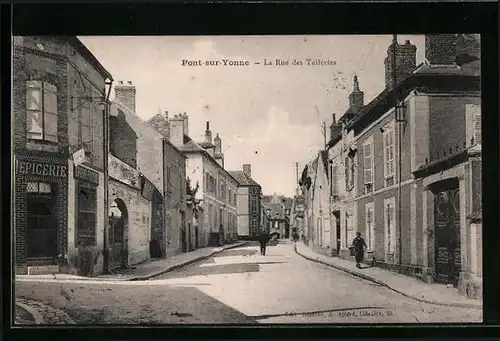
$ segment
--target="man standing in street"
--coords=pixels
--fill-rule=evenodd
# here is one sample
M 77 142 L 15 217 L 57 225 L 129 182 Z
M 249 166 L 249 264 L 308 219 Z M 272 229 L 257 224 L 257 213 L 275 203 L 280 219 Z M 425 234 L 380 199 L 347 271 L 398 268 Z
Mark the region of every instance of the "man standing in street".
M 261 255 L 265 256 L 266 251 L 266 247 L 269 240 L 269 237 L 267 233 L 266 232 L 262 232 L 259 237 L 260 249 Z
M 356 262 L 356 266 L 357 268 L 361 268 L 361 264 L 363 260 L 364 256 L 364 248 L 367 246 L 364 240 L 361 236 L 361 232 L 357 232 L 356 235 L 356 239 L 355 237 L 352 243 L 352 246 L 354 250 L 354 254 Z

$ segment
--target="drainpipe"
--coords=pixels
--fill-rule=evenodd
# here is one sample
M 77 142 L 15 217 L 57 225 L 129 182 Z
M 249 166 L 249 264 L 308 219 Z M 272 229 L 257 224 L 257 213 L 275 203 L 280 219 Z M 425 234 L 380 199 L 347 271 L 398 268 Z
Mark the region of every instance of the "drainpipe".
M 167 231 L 168 226 L 167 225 L 167 206 L 166 185 L 166 171 L 165 156 L 166 138 L 162 138 L 162 159 L 163 187 L 162 191 L 163 193 L 163 219 L 162 244 L 164 258 L 166 258 L 166 251 L 167 247 L 166 243 Z
M 112 80 L 107 80 L 105 83 L 108 89 L 104 102 L 103 117 L 103 153 L 104 173 L 103 171 L 104 179 L 104 222 L 103 245 L 103 273 L 109 273 L 109 241 L 108 237 L 109 229 L 109 212 L 108 195 L 109 179 L 108 164 L 109 142 L 109 113 L 110 105 L 109 98 L 112 84 Z

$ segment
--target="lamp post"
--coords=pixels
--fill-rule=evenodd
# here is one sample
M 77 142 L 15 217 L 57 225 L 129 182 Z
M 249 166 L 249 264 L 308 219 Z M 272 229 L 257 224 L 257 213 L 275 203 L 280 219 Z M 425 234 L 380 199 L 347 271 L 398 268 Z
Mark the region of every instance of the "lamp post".
M 108 165 L 109 141 L 109 118 L 110 104 L 109 97 L 111 92 L 113 79 L 105 79 L 104 100 L 103 102 L 104 106 L 103 115 L 103 157 L 104 193 L 104 223 L 103 246 L 103 273 L 109 273 L 109 221 L 108 214 L 109 216 L 108 197 L 109 180 Z

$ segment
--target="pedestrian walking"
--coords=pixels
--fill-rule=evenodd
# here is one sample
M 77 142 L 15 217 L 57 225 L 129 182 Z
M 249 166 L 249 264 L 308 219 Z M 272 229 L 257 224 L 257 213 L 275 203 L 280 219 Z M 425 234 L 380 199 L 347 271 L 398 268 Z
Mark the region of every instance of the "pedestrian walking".
M 353 251 L 356 262 L 356 266 L 357 268 L 361 268 L 361 264 L 363 260 L 364 256 L 364 248 L 367 247 L 365 240 L 361 237 L 361 233 L 357 231 L 355 239 L 353 239 L 352 246 Z
M 269 236 L 267 233 L 263 232 L 259 237 L 260 251 L 261 255 L 264 256 L 265 256 L 266 252 L 266 248 L 267 244 L 269 241 Z

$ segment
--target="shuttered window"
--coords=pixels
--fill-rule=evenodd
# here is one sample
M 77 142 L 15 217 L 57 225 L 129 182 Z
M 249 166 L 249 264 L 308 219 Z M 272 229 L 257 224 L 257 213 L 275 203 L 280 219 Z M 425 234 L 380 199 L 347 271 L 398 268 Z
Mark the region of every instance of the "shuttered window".
M 395 165 L 394 160 L 395 146 L 394 131 L 395 133 L 393 122 L 384 127 L 383 137 L 384 153 L 384 175 L 386 180 L 393 180 L 395 173 Z
M 58 131 L 57 117 L 58 113 L 57 108 L 57 87 L 46 82 L 38 81 L 26 81 L 26 108 L 27 130 L 27 139 L 43 140 L 51 142 L 58 142 Z
M 375 243 L 375 239 L 374 218 L 374 208 L 373 203 L 369 203 L 365 205 L 365 216 L 366 230 L 367 242 L 368 250 L 371 251 L 374 249 Z
M 77 194 L 77 222 L 76 241 L 76 245 L 96 245 L 96 197 L 96 188 L 85 184 L 79 184 Z
M 395 228 L 395 199 L 393 196 L 392 198 L 384 200 L 384 214 L 385 236 L 385 246 L 386 254 L 393 254 L 395 250 L 396 237 Z
M 363 159 L 364 177 L 364 181 L 365 185 L 372 184 L 373 184 L 373 165 L 374 167 L 373 160 L 373 141 L 374 140 L 370 139 L 363 144 Z
M 331 170 L 332 168 L 331 175 L 331 195 L 335 196 L 338 195 L 338 185 L 337 170 L 338 172 L 337 166 L 333 166 L 332 164 Z
M 476 104 L 466 104 L 466 117 L 468 123 L 467 132 L 468 140 L 468 144 L 473 145 L 480 143 L 482 139 L 481 128 L 481 109 L 480 105 Z

